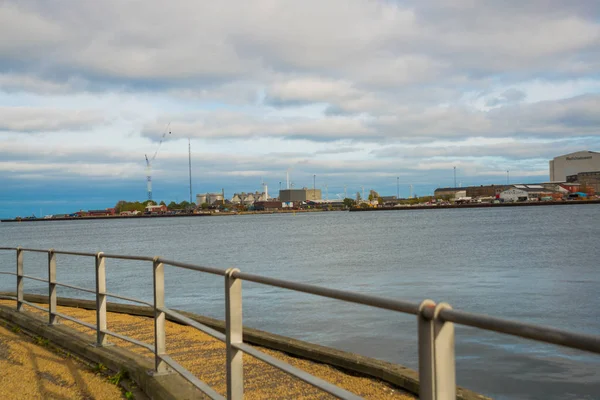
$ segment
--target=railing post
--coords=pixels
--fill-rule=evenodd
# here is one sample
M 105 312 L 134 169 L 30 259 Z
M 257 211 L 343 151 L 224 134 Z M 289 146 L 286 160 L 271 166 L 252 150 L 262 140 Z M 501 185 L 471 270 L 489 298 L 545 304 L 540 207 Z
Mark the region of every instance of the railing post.
M 106 309 L 107 306 L 106 301 L 106 279 L 105 260 L 102 252 L 98 252 L 95 257 L 96 285 L 96 314 L 97 326 L 96 324 L 97 337 L 96 346 L 103 346 L 107 344 L 106 336 L 105 332 L 107 328 Z
M 17 311 L 22 311 L 23 306 L 24 292 L 23 294 L 24 286 L 24 280 L 23 276 L 24 272 L 23 263 L 23 249 L 19 246 L 16 251 L 16 268 L 17 280 L 16 284 L 17 306 Z
M 153 276 L 154 298 L 154 320 L 155 358 L 155 373 L 167 373 L 167 364 L 162 360 L 161 356 L 166 354 L 165 314 L 162 310 L 165 305 L 164 274 L 164 264 L 160 262 L 159 257 L 155 257 L 153 261 Z
M 244 398 L 243 377 L 243 352 L 233 347 L 232 344 L 238 344 L 243 342 L 242 311 L 242 281 L 233 277 L 233 272 L 239 272 L 239 269 L 231 268 L 225 272 L 225 291 L 226 313 L 226 361 L 227 383 L 227 400 L 240 400 Z
M 56 322 L 57 293 L 56 292 L 56 254 L 54 253 L 54 249 L 48 249 L 48 271 L 49 293 L 48 299 L 49 311 L 49 324 L 53 326 Z
M 436 400 L 435 379 L 435 367 L 434 324 L 433 320 L 424 315 L 426 309 L 433 309 L 435 306 L 435 302 L 429 299 L 423 301 L 420 305 L 417 317 L 418 321 L 418 344 L 419 366 L 419 398 L 422 400 Z
M 436 400 L 448 400 L 456 398 L 455 352 L 455 345 L 454 324 L 451 322 L 445 322 L 439 316 L 441 310 L 446 309 L 451 309 L 450 305 L 446 303 L 440 303 L 435 308 L 433 321 L 434 323 L 435 349 L 434 353 L 435 361 L 435 378 Z

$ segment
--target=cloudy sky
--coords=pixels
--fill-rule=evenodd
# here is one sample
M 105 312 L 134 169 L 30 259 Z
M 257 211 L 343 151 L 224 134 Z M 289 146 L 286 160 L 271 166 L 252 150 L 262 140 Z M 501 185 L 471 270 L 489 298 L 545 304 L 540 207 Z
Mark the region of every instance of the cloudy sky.
M 146 199 L 145 155 L 152 157 L 169 122 L 170 129 L 153 162 L 154 199 L 171 201 L 188 199 L 188 137 L 191 141 L 194 193 L 225 190 L 228 197 L 235 191 L 258 191 L 263 180 L 274 194 L 289 170 L 294 187 L 313 186 L 328 188 L 330 198 L 371 188 L 388 195 L 408 196 L 410 184 L 417 195 L 431 194 L 436 187 L 453 185 L 453 166 L 460 184 L 506 183 L 508 169 L 511 182 L 548 181 L 548 160 L 557 155 L 580 150 L 600 150 L 600 3 L 596 0 L 415 1 L 369 0 L 287 1 L 265 0 L 241 1 L 104 1 L 5 0 L 0 3 L 0 217 L 111 207 L 118 200 Z

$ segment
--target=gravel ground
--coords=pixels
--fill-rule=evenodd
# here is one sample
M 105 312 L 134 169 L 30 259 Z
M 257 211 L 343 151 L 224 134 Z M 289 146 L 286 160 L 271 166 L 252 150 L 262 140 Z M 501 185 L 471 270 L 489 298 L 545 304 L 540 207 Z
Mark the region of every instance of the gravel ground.
M 224 395 L 226 390 L 225 359 L 225 344 L 193 328 L 166 321 L 166 329 L 168 354 L 197 377 L 211 386 L 218 392 Z M 248 355 L 244 355 L 244 386 L 246 399 L 329 399 L 333 397 Z M 367 399 L 412 399 L 416 397 L 377 379 L 358 376 L 352 373 L 344 372 L 330 366 L 293 357 L 277 351 L 259 348 L 266 353 Z M 149 318 L 107 312 L 108 329 L 153 345 L 153 320 Z M 95 311 L 74 308 L 58 307 L 58 311 L 89 323 L 95 323 Z M 109 338 L 112 343 L 148 357 L 153 356 L 147 350 L 115 338 Z M 69 321 L 61 320 L 60 323 L 91 335 L 93 331 Z M 0 303 L 14 306 L 14 302 L 0 300 Z M 26 307 L 29 312 L 42 313 L 38 310 Z
M 105 376 L 96 374 L 86 365 L 74 359 L 53 351 L 47 347 L 47 342 L 34 339 L 7 327 L 0 323 L 0 399 L 116 399 L 123 398 L 120 388 L 108 382 Z

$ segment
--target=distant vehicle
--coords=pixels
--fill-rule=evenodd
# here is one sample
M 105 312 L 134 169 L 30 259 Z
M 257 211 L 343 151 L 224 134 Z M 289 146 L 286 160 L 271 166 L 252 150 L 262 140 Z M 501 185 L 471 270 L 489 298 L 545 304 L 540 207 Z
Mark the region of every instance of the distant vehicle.
M 52 219 L 53 217 L 53 215 L 48 215 L 44 216 L 44 219 Z

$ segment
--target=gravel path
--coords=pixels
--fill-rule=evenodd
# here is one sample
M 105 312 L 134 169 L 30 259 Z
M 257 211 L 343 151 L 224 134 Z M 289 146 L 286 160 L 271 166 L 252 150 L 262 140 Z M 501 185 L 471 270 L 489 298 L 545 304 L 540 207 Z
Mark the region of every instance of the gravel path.
M 36 340 L 6 326 L 0 321 L 0 399 L 105 399 L 109 400 L 123 398 L 120 388 L 108 382 L 106 377 L 102 375 L 97 375 L 86 365 L 74 359 L 50 350 L 44 340 Z
M 166 321 L 167 353 L 178 362 L 220 393 L 224 395 L 226 390 L 225 373 L 225 344 L 193 328 Z M 250 356 L 244 354 L 244 383 L 246 399 L 332 399 L 333 397 Z M 293 357 L 277 351 L 261 348 L 261 350 L 294 366 L 368 399 L 414 399 L 415 397 L 379 380 L 360 376 L 342 371 L 330 366 Z M 151 344 L 153 343 L 153 319 L 114 313 L 107 313 L 108 329 Z M 58 306 L 58 311 L 89 323 L 95 323 L 95 311 Z M 110 342 L 151 358 L 151 353 L 144 349 L 129 343 L 111 337 Z M 91 335 L 93 331 L 69 321 L 61 320 L 60 323 Z M 29 312 L 41 313 L 40 311 L 26 307 Z M 14 305 L 14 301 L 1 303 Z

